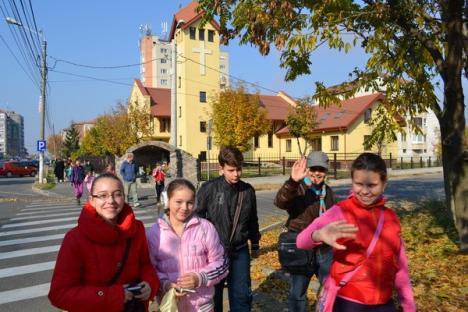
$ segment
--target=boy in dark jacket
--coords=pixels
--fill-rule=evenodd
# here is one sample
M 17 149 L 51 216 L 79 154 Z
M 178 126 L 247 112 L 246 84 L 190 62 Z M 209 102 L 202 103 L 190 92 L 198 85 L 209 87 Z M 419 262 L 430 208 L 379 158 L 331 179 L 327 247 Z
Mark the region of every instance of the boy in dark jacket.
M 230 311 L 250 311 L 252 302 L 250 270 L 250 259 L 258 257 L 260 236 L 257 212 L 255 192 L 251 185 L 240 180 L 242 168 L 243 156 L 237 148 L 231 147 L 221 148 L 218 158 L 222 176 L 204 183 L 197 194 L 197 206 L 196 211 L 198 215 L 212 221 L 228 253 L 230 264 L 227 281 Z M 223 295 L 224 281 L 220 281 L 215 287 L 215 312 L 223 311 Z M 231 240 L 231 233 L 234 223 L 236 208 L 239 202 L 239 196 L 242 196 L 240 214 L 235 232 Z M 248 244 L 250 240 L 250 254 Z
M 279 208 L 287 211 L 289 215 L 286 224 L 288 231 L 299 233 L 311 223 L 316 218 L 336 203 L 334 193 L 331 189 L 325 182 L 325 180 L 329 165 L 329 160 L 326 154 L 322 152 L 312 151 L 306 158 L 302 158 L 296 161 L 291 170 L 291 176 L 283 185 L 278 192 L 275 199 L 275 205 Z M 290 289 L 288 299 L 288 310 L 298 312 L 307 311 L 307 301 L 306 292 L 312 275 L 316 274 L 321 282 L 328 273 L 330 264 L 332 259 L 332 252 L 330 248 L 324 245 L 319 247 L 314 250 L 315 254 L 314 272 L 299 274 L 290 273 Z

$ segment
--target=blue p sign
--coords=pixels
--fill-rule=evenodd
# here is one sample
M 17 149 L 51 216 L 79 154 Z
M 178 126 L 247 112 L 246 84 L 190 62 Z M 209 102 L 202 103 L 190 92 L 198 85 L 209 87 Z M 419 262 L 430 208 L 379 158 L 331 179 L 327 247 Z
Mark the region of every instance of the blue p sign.
M 38 152 L 42 152 L 46 150 L 46 140 L 38 140 L 37 143 L 37 150 Z

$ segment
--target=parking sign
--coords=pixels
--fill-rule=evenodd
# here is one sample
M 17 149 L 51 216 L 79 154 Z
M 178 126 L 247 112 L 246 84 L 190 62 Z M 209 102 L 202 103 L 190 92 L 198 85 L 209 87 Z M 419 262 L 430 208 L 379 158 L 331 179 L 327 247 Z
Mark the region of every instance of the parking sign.
M 46 140 L 37 140 L 37 151 L 40 152 L 44 152 L 46 149 Z

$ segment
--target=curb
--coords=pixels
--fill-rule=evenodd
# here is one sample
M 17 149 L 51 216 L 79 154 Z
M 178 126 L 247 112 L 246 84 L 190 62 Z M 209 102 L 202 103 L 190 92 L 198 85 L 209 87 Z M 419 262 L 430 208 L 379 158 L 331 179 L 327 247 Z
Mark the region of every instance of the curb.
M 33 184 L 32 187 L 32 191 L 39 194 L 47 197 L 51 197 L 59 199 L 70 199 L 70 197 L 64 196 L 50 191 L 44 190 L 42 190 L 38 188 Z

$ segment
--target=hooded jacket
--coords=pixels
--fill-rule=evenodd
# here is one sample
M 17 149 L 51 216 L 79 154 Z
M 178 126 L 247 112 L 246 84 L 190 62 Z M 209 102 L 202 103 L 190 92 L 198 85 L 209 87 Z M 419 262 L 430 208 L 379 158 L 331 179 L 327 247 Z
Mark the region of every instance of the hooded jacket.
M 142 222 L 136 219 L 131 208 L 126 204 L 120 213 L 115 227 L 105 221 L 90 203 L 86 203 L 82 210 L 78 221 L 78 225 L 66 234 L 61 246 L 57 259 L 51 283 L 49 299 L 54 306 L 70 312 L 81 311 L 85 312 L 100 311 L 115 312 L 124 310 L 124 284 L 145 281 L 151 286 L 151 299 L 159 289 L 159 280 L 149 259 L 145 230 Z M 108 284 L 116 272 L 123 258 L 124 252 L 128 238 L 131 238 L 131 245 L 127 261 L 120 276 L 113 285 Z
M 214 293 L 214 285 L 220 282 L 228 273 L 228 263 L 224 256 L 224 249 L 214 226 L 206 220 L 195 216 L 192 217 L 186 222 L 182 236 L 178 236 L 173 229 L 167 217 L 166 216 L 158 219 L 148 232 L 148 239 L 150 258 L 154 266 L 157 271 L 164 289 L 165 284 L 170 283 L 175 283 L 179 277 L 186 273 L 193 272 L 198 275 L 199 282 L 199 286 L 195 289 L 196 293 L 188 293 L 184 296 L 178 299 L 178 310 L 183 312 L 208 311 L 212 311 L 214 307 L 213 299 Z

